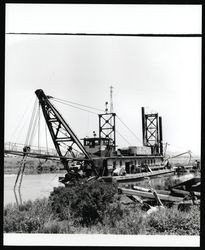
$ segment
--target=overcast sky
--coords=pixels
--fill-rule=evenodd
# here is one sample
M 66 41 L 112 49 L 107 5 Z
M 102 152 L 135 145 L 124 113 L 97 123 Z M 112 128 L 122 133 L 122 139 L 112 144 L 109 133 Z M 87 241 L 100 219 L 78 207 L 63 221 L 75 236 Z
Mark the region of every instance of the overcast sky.
M 178 37 L 146 37 L 68 36 L 12 35 L 7 34 L 6 39 L 5 88 L 5 141 L 24 143 L 35 98 L 35 89 L 42 88 L 46 94 L 59 98 L 99 108 L 104 109 L 104 103 L 109 100 L 109 86 L 114 86 L 113 100 L 114 110 L 121 119 L 139 138 L 134 137 L 117 119 L 117 130 L 133 145 L 142 145 L 141 116 L 141 106 L 147 107 L 147 111 L 157 111 L 162 118 L 164 142 L 170 143 L 169 150 L 183 152 L 190 149 L 194 154 L 200 154 L 201 106 L 201 38 L 193 37 L 186 38 Z M 201 6 L 196 6 L 145 5 L 125 6 L 120 5 L 116 6 L 54 5 L 22 5 L 8 4 L 6 10 L 6 32 L 63 32 L 118 33 L 201 33 Z M 79 137 L 92 136 L 92 130 L 98 131 L 98 116 L 62 105 L 54 104 Z M 117 134 L 117 146 L 128 146 L 127 142 Z

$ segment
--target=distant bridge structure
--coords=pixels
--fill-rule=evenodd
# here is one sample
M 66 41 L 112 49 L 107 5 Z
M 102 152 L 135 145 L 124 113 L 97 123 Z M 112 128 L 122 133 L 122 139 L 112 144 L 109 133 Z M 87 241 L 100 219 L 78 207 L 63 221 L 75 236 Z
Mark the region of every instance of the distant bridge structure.
M 35 146 L 31 146 L 31 148 L 30 152 L 33 153 L 47 155 L 51 155 L 56 156 L 58 155 L 55 149 L 51 148 L 41 147 Z M 23 152 L 23 148 L 25 145 L 20 143 L 10 142 L 5 142 L 4 145 L 4 151 L 8 153 L 9 152 Z

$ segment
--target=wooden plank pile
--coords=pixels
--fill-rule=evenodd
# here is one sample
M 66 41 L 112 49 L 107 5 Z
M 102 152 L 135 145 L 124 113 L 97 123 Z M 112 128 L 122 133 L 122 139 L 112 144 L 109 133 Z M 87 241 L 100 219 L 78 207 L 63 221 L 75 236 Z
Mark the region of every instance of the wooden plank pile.
M 157 201 L 158 206 L 163 206 L 163 202 L 168 202 L 176 204 L 185 204 L 189 205 L 196 204 L 200 204 L 200 178 L 193 178 L 191 179 L 186 181 L 178 184 L 170 188 L 170 190 L 155 190 L 151 185 L 149 181 L 149 188 L 146 188 L 132 185 L 131 188 L 118 188 L 119 193 L 127 195 L 129 198 L 137 202 L 140 202 L 141 204 L 150 200 L 154 200 Z

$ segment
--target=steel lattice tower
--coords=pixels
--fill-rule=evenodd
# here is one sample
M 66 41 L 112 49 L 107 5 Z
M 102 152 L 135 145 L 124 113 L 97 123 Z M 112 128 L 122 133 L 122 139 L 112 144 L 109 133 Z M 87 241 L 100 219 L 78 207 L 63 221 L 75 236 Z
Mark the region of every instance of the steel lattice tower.
M 163 154 L 162 133 L 162 121 L 161 117 L 158 117 L 158 113 L 150 114 L 145 114 L 144 109 L 144 107 L 142 107 L 142 123 L 143 141 L 143 145 L 146 146 L 151 147 L 153 155 L 154 154 Z

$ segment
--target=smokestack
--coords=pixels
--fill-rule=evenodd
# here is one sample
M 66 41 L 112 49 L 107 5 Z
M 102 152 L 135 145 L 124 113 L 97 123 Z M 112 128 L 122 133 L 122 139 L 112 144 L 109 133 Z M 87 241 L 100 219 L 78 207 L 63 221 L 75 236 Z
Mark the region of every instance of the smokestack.
M 146 139 L 145 132 L 145 116 L 144 107 L 141 108 L 142 116 L 142 136 L 143 146 L 147 145 L 146 144 L 145 137 Z
M 160 150 L 160 154 L 163 155 L 163 141 L 162 126 L 162 118 L 160 115 L 159 120 L 159 136 Z

